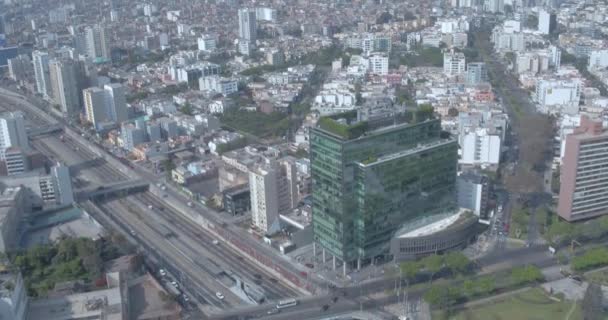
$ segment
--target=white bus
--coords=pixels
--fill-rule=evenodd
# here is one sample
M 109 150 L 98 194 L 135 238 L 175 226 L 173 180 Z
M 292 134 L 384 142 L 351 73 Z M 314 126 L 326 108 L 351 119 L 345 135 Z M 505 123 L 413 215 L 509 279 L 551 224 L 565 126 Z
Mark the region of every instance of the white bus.
M 297 300 L 292 298 L 290 299 L 280 300 L 276 306 L 277 309 L 281 309 L 290 307 L 295 306 L 298 304 Z

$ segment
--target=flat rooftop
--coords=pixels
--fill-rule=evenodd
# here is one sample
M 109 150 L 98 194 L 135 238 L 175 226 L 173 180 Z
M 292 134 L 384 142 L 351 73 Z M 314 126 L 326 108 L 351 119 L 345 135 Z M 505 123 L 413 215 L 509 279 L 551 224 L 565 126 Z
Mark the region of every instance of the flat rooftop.
M 122 309 L 122 301 L 119 287 L 83 293 L 80 293 L 58 298 L 34 300 L 30 302 L 27 320 L 54 320 L 77 319 L 83 318 L 90 319 L 119 320 L 123 320 Z
M 29 247 L 36 245 L 51 243 L 65 236 L 72 237 L 84 237 L 96 240 L 105 232 L 103 227 L 95 220 L 90 216 L 79 208 L 71 208 L 59 211 L 42 215 L 35 218 L 32 224 L 28 225 L 28 230 L 24 235 L 22 239 L 22 246 Z
M 130 282 L 130 285 L 128 290 L 129 300 L 129 307 L 130 313 L 128 319 L 136 320 L 143 319 L 174 318 L 174 316 L 179 316 L 181 309 L 177 303 L 170 301 L 163 301 L 159 293 L 162 292 L 166 292 L 154 278 L 148 274 L 145 275 Z

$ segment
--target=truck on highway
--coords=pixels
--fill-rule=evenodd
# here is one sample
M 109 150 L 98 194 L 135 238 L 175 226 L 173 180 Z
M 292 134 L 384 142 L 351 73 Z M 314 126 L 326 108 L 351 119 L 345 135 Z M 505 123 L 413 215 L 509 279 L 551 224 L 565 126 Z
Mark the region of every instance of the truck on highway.
M 291 307 L 296 306 L 298 302 L 296 299 L 290 298 L 291 299 L 280 300 L 276 306 L 277 309 L 282 309 Z
M 168 292 L 172 295 L 176 297 L 180 296 L 182 292 L 173 284 L 169 282 L 165 282 L 165 286 Z

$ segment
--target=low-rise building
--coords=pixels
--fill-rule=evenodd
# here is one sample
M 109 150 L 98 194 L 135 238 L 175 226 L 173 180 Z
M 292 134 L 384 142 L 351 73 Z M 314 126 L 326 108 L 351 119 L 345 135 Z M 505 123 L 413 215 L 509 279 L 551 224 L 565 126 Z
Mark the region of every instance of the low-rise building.
M 248 183 L 243 185 L 237 186 L 222 191 L 222 201 L 224 210 L 229 213 L 233 215 L 241 215 L 251 210 L 251 206 L 250 189 Z

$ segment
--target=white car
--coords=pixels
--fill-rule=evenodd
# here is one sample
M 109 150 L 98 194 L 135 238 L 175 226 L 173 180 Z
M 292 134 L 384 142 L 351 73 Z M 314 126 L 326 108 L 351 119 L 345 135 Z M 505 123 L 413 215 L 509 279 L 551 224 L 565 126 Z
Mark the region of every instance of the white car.
M 179 288 L 179 284 L 175 281 L 171 281 L 171 283 L 175 288 Z
M 216 292 L 216 294 L 215 294 L 218 299 L 222 300 L 224 299 L 224 295 L 220 292 Z
M 160 269 L 159 272 L 160 275 L 162 276 L 166 276 L 166 271 L 164 269 Z
M 220 242 L 216 239 L 215 239 L 211 242 L 215 245 L 218 245 L 219 243 Z
M 152 205 L 148 205 L 148 209 L 152 210 L 153 208 L 153 206 Z

